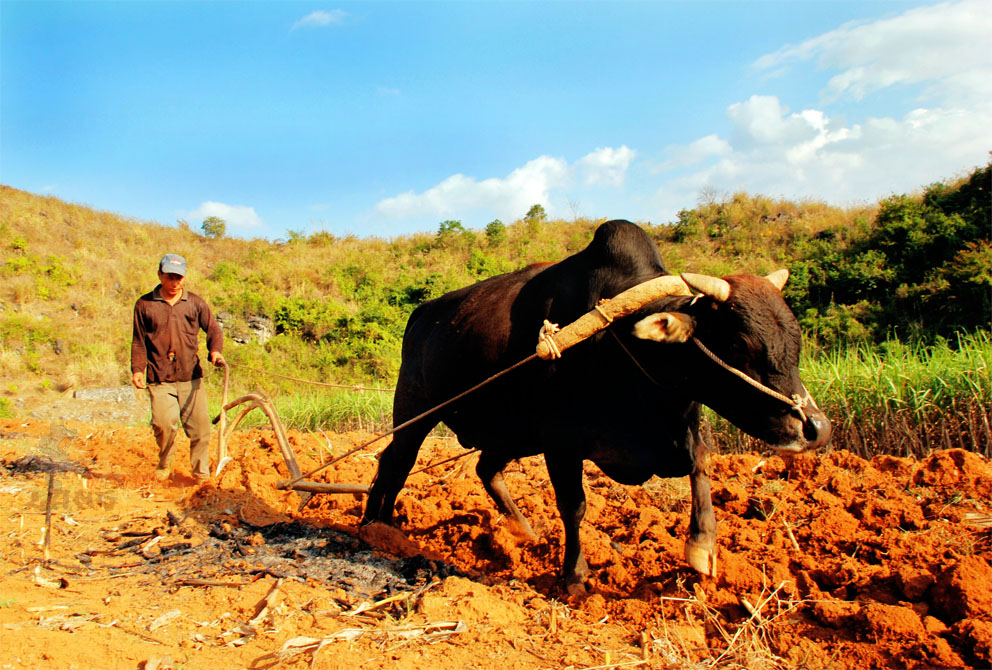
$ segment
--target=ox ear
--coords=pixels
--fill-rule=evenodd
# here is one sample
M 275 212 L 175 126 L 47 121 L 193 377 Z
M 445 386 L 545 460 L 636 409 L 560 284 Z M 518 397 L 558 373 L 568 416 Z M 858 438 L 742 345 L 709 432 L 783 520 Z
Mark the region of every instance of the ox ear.
M 694 319 L 688 315 L 676 312 L 663 312 L 653 314 L 644 318 L 635 324 L 633 331 L 634 336 L 640 339 L 650 340 L 667 343 L 683 343 L 692 335 L 694 328 Z
M 783 268 L 766 275 L 765 278 L 769 281 L 780 291 L 782 290 L 790 275 L 789 269 Z

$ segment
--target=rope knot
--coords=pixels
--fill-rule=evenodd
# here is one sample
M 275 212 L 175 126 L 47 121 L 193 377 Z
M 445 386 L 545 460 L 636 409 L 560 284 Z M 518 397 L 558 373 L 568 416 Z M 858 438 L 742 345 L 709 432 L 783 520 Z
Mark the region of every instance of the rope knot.
M 791 397 L 793 404 L 791 408 L 798 413 L 804 425 L 807 421 L 807 417 L 803 409 L 807 406 L 807 400 L 808 396 L 804 397 L 799 394 L 793 394 Z
M 607 325 L 612 324 L 614 320 L 612 316 L 605 311 L 601 306 L 608 302 L 608 299 L 603 299 L 598 302 L 594 307 L 594 308 L 600 315 L 604 320 Z
M 562 354 L 553 336 L 560 331 L 558 324 L 551 323 L 549 320 L 545 319 L 541 330 L 539 334 L 539 342 L 546 342 L 550 351 L 552 359 L 561 358 Z

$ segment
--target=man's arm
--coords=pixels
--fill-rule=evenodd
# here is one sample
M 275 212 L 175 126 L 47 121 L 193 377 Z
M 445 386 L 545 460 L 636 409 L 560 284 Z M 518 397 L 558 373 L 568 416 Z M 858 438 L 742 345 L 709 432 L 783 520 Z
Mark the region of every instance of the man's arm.
M 222 354 L 223 346 L 223 332 L 220 326 L 207 303 L 203 300 L 200 311 L 200 325 L 207 335 L 208 360 L 215 365 L 219 367 L 225 365 L 225 361 Z
M 145 379 L 145 372 L 148 360 L 145 339 L 145 333 L 142 321 L 140 317 L 138 303 L 136 303 L 133 314 L 131 358 L 132 383 L 137 389 L 142 389 L 146 388 Z

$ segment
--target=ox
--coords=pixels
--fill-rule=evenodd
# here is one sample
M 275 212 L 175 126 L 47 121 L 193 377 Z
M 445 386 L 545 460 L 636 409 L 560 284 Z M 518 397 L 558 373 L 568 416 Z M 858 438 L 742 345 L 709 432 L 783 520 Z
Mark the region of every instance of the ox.
M 589 570 L 578 536 L 586 505 L 582 478 L 583 460 L 591 460 L 612 479 L 627 485 L 642 484 L 652 476 L 690 476 L 692 503 L 685 557 L 702 574 L 716 574 L 716 521 L 710 498 L 710 449 L 700 435 L 700 404 L 706 404 L 745 432 L 786 453 L 824 446 L 830 435 L 830 423 L 803 387 L 798 370 L 801 341 L 799 325 L 780 294 L 789 272 L 783 269 L 766 277 L 683 275 L 684 282 L 703 295 L 693 297 L 681 282 L 683 290 L 656 299 L 581 342 L 553 361 L 533 358 L 507 374 L 397 432 L 391 444 L 383 450 L 361 523 L 391 522 L 397 496 L 413 466 L 424 437 L 442 420 L 466 447 L 481 450 L 476 472 L 499 510 L 533 540 L 534 534 L 508 492 L 501 470 L 512 460 L 543 453 L 565 530 L 563 573 L 568 593 L 582 593 Z M 667 274 L 657 247 L 641 228 L 625 220 L 601 224 L 587 248 L 555 264 L 533 266 L 492 278 L 421 304 L 407 323 L 394 405 L 394 426 L 406 422 L 532 355 L 544 320 L 566 325 L 628 288 Z

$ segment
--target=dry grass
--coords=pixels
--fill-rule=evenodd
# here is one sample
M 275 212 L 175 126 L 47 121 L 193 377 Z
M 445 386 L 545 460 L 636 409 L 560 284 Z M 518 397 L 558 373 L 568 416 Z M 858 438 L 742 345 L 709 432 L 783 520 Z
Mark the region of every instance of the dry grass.
M 780 622 L 799 608 L 804 602 L 787 596 L 782 592 L 788 583 L 784 582 L 773 588 L 765 587 L 752 603 L 747 596 L 739 596 L 740 603 L 750 615 L 742 621 L 732 622 L 719 610 L 711 606 L 701 588 L 696 583 L 692 592 L 682 587 L 686 597 L 663 597 L 662 600 L 675 605 L 681 615 L 672 621 L 664 620 L 661 634 L 651 640 L 650 647 L 652 655 L 659 657 L 670 667 L 691 670 L 786 670 L 794 666 L 774 653 L 776 628 Z

